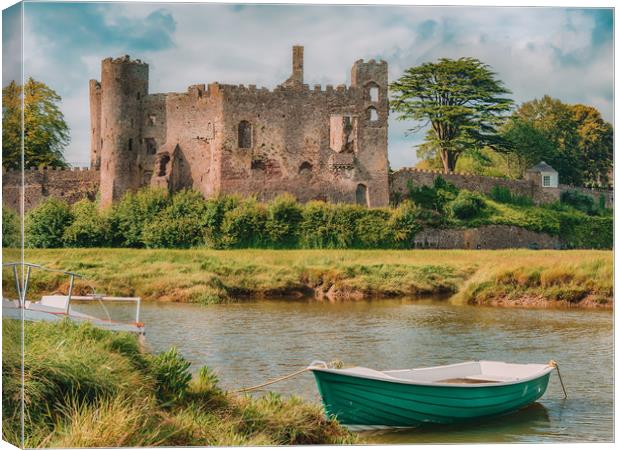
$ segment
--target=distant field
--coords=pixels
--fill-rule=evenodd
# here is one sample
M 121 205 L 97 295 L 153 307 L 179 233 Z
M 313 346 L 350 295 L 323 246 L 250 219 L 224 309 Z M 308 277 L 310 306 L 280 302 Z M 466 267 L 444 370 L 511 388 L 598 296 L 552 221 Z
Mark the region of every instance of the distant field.
M 473 250 L 230 250 L 223 251 L 201 249 L 179 250 L 107 249 L 26 249 L 25 261 L 79 272 L 99 291 L 117 295 L 138 295 L 145 300 L 214 303 L 252 297 L 289 297 L 312 296 L 330 300 L 401 296 L 434 295 L 448 295 L 455 302 L 496 305 L 547 306 L 554 304 L 595 307 L 610 307 L 613 301 L 613 251 L 579 250 L 565 251 L 507 250 L 495 251 Z M 33 278 L 31 291 L 67 290 L 67 283 L 56 275 L 46 274 Z M 92 289 L 85 280 L 77 284 L 78 291 L 85 292 Z M 5 260 L 19 257 L 5 249 Z

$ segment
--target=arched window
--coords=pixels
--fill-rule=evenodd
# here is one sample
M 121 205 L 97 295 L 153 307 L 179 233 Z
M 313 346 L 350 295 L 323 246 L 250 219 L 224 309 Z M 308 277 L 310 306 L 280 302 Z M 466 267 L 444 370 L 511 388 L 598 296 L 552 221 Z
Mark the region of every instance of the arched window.
M 367 119 L 371 122 L 375 122 L 379 120 L 379 118 L 377 110 L 373 107 L 369 107 L 367 110 Z
M 158 162 L 158 171 L 157 176 L 166 176 L 167 166 L 170 161 L 170 156 L 167 154 L 162 154 Z
M 312 171 L 313 166 L 312 165 L 310 162 L 306 161 L 305 161 L 300 165 L 298 173 L 299 172 L 301 174 L 310 174 Z
M 356 189 L 356 204 L 364 206 L 368 206 L 368 193 L 367 186 L 363 184 L 358 184 L 357 188 Z
M 252 148 L 252 125 L 247 121 L 244 120 L 239 123 L 238 128 L 238 148 Z

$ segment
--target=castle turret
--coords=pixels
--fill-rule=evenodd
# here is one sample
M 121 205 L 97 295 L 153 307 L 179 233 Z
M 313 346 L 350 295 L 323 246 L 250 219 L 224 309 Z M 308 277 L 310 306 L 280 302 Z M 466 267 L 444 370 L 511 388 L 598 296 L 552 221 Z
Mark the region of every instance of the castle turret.
M 101 89 L 101 120 L 100 124 L 101 134 L 100 163 L 101 179 L 100 190 L 102 206 L 110 205 L 113 201 L 118 199 L 127 191 L 139 188 L 139 179 L 137 159 L 141 135 L 141 107 L 143 99 L 148 93 L 148 65 L 138 60 L 132 60 L 127 56 L 115 59 L 109 58 L 102 61 Z
M 303 85 L 303 60 L 304 48 L 303 46 L 295 45 L 292 49 L 292 73 L 290 77 L 283 83 L 283 86 L 288 87 L 299 87 Z

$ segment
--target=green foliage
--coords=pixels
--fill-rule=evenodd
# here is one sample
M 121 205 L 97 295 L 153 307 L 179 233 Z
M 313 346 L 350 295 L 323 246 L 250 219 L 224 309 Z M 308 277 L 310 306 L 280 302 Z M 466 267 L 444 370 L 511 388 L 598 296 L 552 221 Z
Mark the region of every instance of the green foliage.
M 492 188 L 489 197 L 494 200 L 501 203 L 511 204 L 521 206 L 533 206 L 533 202 L 532 197 L 515 194 L 512 193 L 509 188 L 497 185 Z
M 167 207 L 170 200 L 167 191 L 160 189 L 151 189 L 145 188 L 135 193 L 129 192 L 124 195 L 118 204 L 113 207 L 112 215 L 112 219 L 115 235 L 115 240 L 120 246 L 127 247 L 143 247 L 144 243 L 142 233 L 145 227 L 154 220 L 158 213 Z
M 404 201 L 395 209 L 390 218 L 389 223 L 389 228 L 392 239 L 396 248 L 412 248 L 416 233 L 420 231 L 422 227 L 420 223 L 421 211 L 419 207 L 414 203 L 410 201 Z
M 422 124 L 409 130 L 415 132 L 425 128 L 428 123 L 432 125 L 427 133 L 424 145 L 440 156 L 445 171 L 454 171 L 459 156 L 470 149 L 480 148 L 486 145 L 497 145 L 501 140 L 495 128 L 503 122 L 503 114 L 511 108 L 512 101 L 504 96 L 510 93 L 496 77 L 489 66 L 474 58 L 465 57 L 455 60 L 443 58 L 434 63 L 427 63 L 407 69 L 402 77 L 390 85 L 392 95 L 391 108 L 399 114 L 398 120 L 413 120 Z
M 299 228 L 302 218 L 302 208 L 293 196 L 289 195 L 283 195 L 278 197 L 273 201 L 269 203 L 267 211 L 268 215 L 265 226 L 266 235 L 270 245 L 279 248 L 293 248 L 298 245 L 299 233 Z
M 503 131 L 503 135 L 511 144 L 508 149 L 520 159 L 520 173 L 524 174 L 526 169 L 543 159 L 558 171 L 560 180 L 564 184 L 594 186 L 607 186 L 609 182 L 608 176 L 613 164 L 613 130 L 612 125 L 604 121 L 599 111 L 594 107 L 577 104 L 572 106 L 547 96 L 523 103 L 513 114 Z
M 11 210 L 5 207 L 2 207 L 2 248 L 15 248 L 21 246 L 21 226 L 19 216 Z
M 187 248 L 200 245 L 204 242 L 204 235 L 206 223 L 206 216 L 207 204 L 201 193 L 191 190 L 182 190 L 171 197 L 170 204 L 164 209 L 157 213 L 153 219 L 145 224 L 141 236 L 142 241 L 148 248 Z
M 64 242 L 63 237 L 65 230 L 73 221 L 73 216 L 69 207 L 66 202 L 50 197 L 41 203 L 27 214 L 25 220 L 25 242 L 26 246 L 30 247 L 51 248 L 62 247 Z
M 108 216 L 100 211 L 96 202 L 84 199 L 72 205 L 71 210 L 73 218 L 72 223 L 63 231 L 63 242 L 66 247 L 103 247 L 109 245 L 111 237 L 111 224 Z
M 205 230 L 204 236 L 206 246 L 213 248 L 224 248 L 224 241 L 221 228 L 226 213 L 233 210 L 240 204 L 241 200 L 238 196 L 223 196 L 217 198 L 208 200 L 206 205 L 204 214 Z
M 596 215 L 598 211 L 594 199 L 590 196 L 575 190 L 569 190 L 561 193 L 560 202 L 571 206 L 579 211 L 589 215 Z
M 173 347 L 168 350 L 150 359 L 148 365 L 149 371 L 156 381 L 155 388 L 157 394 L 157 398 L 164 403 L 169 403 L 183 399 L 186 394 L 187 389 L 192 378 L 189 368 L 191 364 Z
M 606 249 L 613 248 L 613 243 L 614 239 L 613 232 L 613 216 L 605 216 L 601 217 L 593 216 L 581 216 L 573 214 L 562 214 L 560 225 L 560 234 L 565 245 L 569 248 L 583 248 Z
M 471 219 L 479 215 L 481 211 L 485 208 L 485 202 L 483 198 L 480 194 L 465 190 L 461 190 L 455 199 L 449 203 L 449 208 L 452 215 L 461 220 Z
M 264 205 L 259 203 L 253 198 L 249 198 L 241 201 L 237 207 L 226 212 L 223 218 L 221 227 L 222 241 L 223 246 L 227 248 L 236 248 L 259 247 L 265 246 L 266 241 L 265 234 L 265 228 L 267 220 L 267 211 Z
M 66 167 L 63 154 L 64 147 L 69 143 L 70 137 L 69 130 L 58 104 L 62 99 L 56 92 L 44 83 L 36 81 L 31 76 L 26 82 L 24 89 L 13 81 L 3 89 L 3 132 L 2 163 L 4 168 L 22 169 L 22 130 L 24 135 L 23 148 L 24 168 L 44 166 L 49 167 Z M 23 131 L 22 128 L 22 92 L 23 96 Z
M 448 183 L 443 177 L 439 176 L 435 178 L 432 187 L 424 185 L 415 188 L 409 179 L 407 186 L 408 190 L 408 198 L 424 209 L 433 210 L 437 212 L 444 212 L 446 205 L 456 197 L 458 193 L 458 189 L 453 184 Z

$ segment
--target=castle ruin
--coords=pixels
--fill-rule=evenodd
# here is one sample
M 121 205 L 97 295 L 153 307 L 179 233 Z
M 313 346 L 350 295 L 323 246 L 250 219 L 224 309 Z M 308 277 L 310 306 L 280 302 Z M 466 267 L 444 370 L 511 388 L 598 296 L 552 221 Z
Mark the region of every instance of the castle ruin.
M 303 81 L 303 46 L 293 46 L 292 75 L 273 90 L 216 83 L 191 85 L 185 93 L 149 94 L 149 64 L 126 57 L 116 59 L 108 58 L 102 61 L 101 81 L 90 80 L 91 148 L 91 168 L 100 171 L 100 192 L 102 207 L 119 199 L 125 192 L 147 186 L 163 187 L 172 192 L 191 187 L 208 197 L 224 194 L 256 195 L 260 200 L 268 200 L 286 191 L 301 201 L 316 199 L 360 204 L 371 207 L 388 206 L 389 194 L 387 142 L 388 96 L 388 72 L 386 61 L 356 61 L 351 69 L 351 86 L 340 85 L 336 87 L 315 85 L 312 89 Z

